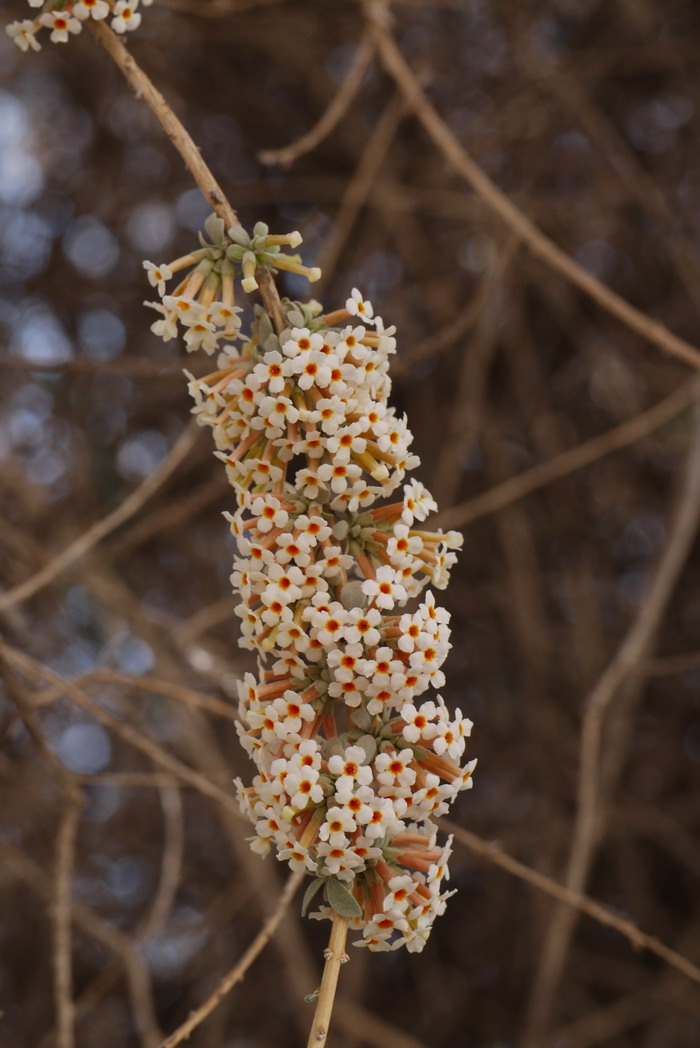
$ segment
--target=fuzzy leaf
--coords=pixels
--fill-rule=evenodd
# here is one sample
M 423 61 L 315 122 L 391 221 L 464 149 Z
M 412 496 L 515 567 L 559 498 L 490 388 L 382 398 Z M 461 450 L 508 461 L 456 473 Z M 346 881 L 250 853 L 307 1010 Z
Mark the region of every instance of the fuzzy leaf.
M 364 750 L 366 757 L 367 763 L 370 763 L 375 757 L 377 749 L 376 741 L 373 736 L 366 734 L 357 739 L 356 744 Z M 355 714 L 352 714 L 356 724 L 358 722 Z
M 327 881 L 325 893 L 327 901 L 334 910 L 342 917 L 351 918 L 359 917 L 362 911 L 357 901 L 345 885 L 335 877 L 329 877 Z
M 368 599 L 362 590 L 362 582 L 358 580 L 351 580 L 341 587 L 339 596 L 340 602 L 345 610 L 351 610 L 356 607 L 363 608 L 367 605 Z
M 372 726 L 372 717 L 367 710 L 362 707 L 353 708 L 352 715 L 353 722 L 357 728 L 363 731 L 369 731 Z M 363 745 L 361 741 L 356 744 Z
M 305 916 L 309 906 L 315 896 L 323 884 L 325 879 L 321 877 L 316 877 L 308 885 L 303 897 L 301 915 Z
M 286 318 L 289 324 L 294 327 L 305 327 L 305 318 L 302 312 L 296 309 L 290 309 L 286 314 Z

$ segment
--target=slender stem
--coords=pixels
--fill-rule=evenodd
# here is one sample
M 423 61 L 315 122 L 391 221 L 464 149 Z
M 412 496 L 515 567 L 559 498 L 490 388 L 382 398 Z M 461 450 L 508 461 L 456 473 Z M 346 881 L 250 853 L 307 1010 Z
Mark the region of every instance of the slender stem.
M 88 19 L 86 24 L 117 65 L 137 96 L 147 104 L 176 149 L 214 212 L 224 221 L 226 229 L 241 225 L 236 212 L 232 207 L 189 133 L 161 94 L 118 37 L 104 22 Z M 286 326 L 280 303 L 279 293 L 266 267 L 262 267 L 258 274 L 261 297 L 278 333 Z
M 307 1048 L 325 1048 L 341 964 L 346 960 L 345 947 L 348 925 L 348 919 L 334 914 L 328 948 L 324 955 L 326 960 L 314 1018 L 308 1042 Z
M 147 104 L 181 156 L 198 186 L 216 214 L 224 220 L 227 228 L 240 225 L 237 215 L 227 200 L 224 193 L 200 154 L 199 150 L 188 132 L 146 74 L 139 66 L 117 35 L 104 22 L 88 19 L 87 26 L 118 66 L 138 97 Z

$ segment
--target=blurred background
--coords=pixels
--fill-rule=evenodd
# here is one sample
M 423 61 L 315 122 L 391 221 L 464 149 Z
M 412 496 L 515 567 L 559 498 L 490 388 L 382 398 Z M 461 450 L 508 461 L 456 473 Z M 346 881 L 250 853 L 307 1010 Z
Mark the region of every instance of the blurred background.
M 181 459 L 124 525 L 1 620 L 6 643 L 32 657 L 32 672 L 4 663 L 0 760 L 0 1045 L 17 1048 L 58 1046 L 53 998 L 51 905 L 58 830 L 69 827 L 65 769 L 82 790 L 72 894 L 78 905 L 73 951 L 78 1048 L 155 1048 L 212 990 L 274 908 L 286 871 L 248 852 L 247 826 L 226 807 L 172 776 L 136 739 L 146 739 L 233 796 L 232 776 L 249 774 L 231 719 L 236 680 L 249 664 L 239 650 L 228 579 L 233 549 L 222 514 L 232 500 L 206 430 L 185 436 L 190 407 L 182 366 L 205 374 L 207 363 L 153 337 L 142 258 L 165 262 L 188 251 L 209 210 L 175 152 L 90 34 L 25 55 L 0 36 L 0 485 L 0 584 L 16 587 L 144 485 L 182 436 Z M 261 162 L 259 152 L 286 146 L 312 127 L 358 62 L 364 34 L 361 10 L 353 0 L 172 0 L 149 7 L 127 45 L 181 116 L 247 226 L 262 218 L 276 231 L 301 230 L 304 259 L 325 269 L 312 293 L 334 309 L 357 284 L 399 333 L 393 402 L 408 415 L 423 463 L 418 475 L 437 497 L 447 526 L 465 526 L 465 547 L 445 598 L 455 630 L 445 697 L 474 720 L 475 789 L 461 798 L 452 818 L 542 873 L 563 881 L 575 810 L 583 704 L 637 616 L 680 498 L 694 425 L 687 399 L 640 427 L 637 440 L 525 492 L 475 504 L 481 494 L 646 412 L 687 381 L 692 370 L 630 332 L 530 254 L 449 169 L 372 55 L 347 113 L 325 141 L 290 165 Z M 700 9 L 691 0 L 403 0 L 392 5 L 396 39 L 450 129 L 500 187 L 585 269 L 693 344 L 700 333 Z M 548 1048 L 690 1048 L 700 1043 L 698 985 L 586 916 L 576 923 L 549 1005 L 534 1023 L 538 966 L 555 908 L 551 899 L 457 843 L 451 884 L 459 889 L 422 955 L 349 953 L 331 1043 L 337 1048 L 508 1048 L 532 1044 Z M 588 893 L 700 963 L 700 645 L 700 559 L 695 551 L 685 565 L 649 647 L 603 736 L 615 748 Z M 299 920 L 297 899 L 271 946 L 189 1043 L 196 1048 L 267 1048 L 305 1044 L 328 926 Z M 3 23 L 28 16 L 27 3 L 3 3 Z M 282 293 L 307 296 L 305 281 L 282 274 Z

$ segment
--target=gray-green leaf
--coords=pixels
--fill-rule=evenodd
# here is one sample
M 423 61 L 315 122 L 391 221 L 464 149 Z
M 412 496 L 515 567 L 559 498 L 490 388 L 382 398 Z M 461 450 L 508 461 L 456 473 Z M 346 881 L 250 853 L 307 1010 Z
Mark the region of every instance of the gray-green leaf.
M 309 884 L 303 897 L 301 915 L 305 916 L 309 906 L 315 896 L 325 882 L 325 878 L 319 877 L 315 877 Z
M 350 918 L 360 917 L 362 911 L 357 901 L 345 885 L 335 877 L 328 877 L 327 881 L 325 893 L 327 901 L 337 914 L 343 917 Z

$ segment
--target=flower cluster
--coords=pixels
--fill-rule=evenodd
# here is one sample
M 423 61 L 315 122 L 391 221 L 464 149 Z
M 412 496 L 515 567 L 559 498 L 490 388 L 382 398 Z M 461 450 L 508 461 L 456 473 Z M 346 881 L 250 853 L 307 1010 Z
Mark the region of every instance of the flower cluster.
M 198 421 L 212 428 L 218 455 L 224 462 L 238 505 L 227 517 L 237 544 L 232 577 L 244 646 L 258 655 L 258 673 L 247 673 L 240 687 L 239 737 L 257 772 L 249 788 L 238 782 L 241 806 L 256 826 L 252 847 L 263 855 L 274 849 L 279 859 L 313 876 L 303 907 L 321 890 L 324 901 L 314 916 L 345 915 L 371 950 L 421 950 L 450 893 L 444 888 L 450 844 L 437 844 L 435 821 L 470 782 L 475 761 L 462 762 L 471 725 L 458 710 L 452 715 L 438 692 L 444 683 L 442 666 L 450 648 L 449 615 L 434 602 L 433 589 L 444 589 L 462 536 L 425 528 L 424 521 L 436 506 L 425 486 L 404 476 L 417 465 L 406 420 L 389 407 L 388 361 L 396 346 L 395 336 L 356 289 L 341 310 L 324 314 L 317 303 L 281 302 L 286 327 L 277 331 L 259 306 L 249 335 L 243 335 L 233 301 L 234 266 L 239 266 L 248 287 L 256 272 L 243 269 L 244 254 L 251 251 L 258 265 L 264 252 L 296 238 L 270 238 L 266 227 L 256 227 L 253 237 L 209 225 L 202 249 L 166 267 L 145 264 L 161 298 L 157 334 L 173 338 L 180 322 L 189 348 L 219 349 L 216 372 L 189 382 Z M 175 270 L 192 270 L 170 297 L 164 285 Z M 234 319 L 220 320 L 223 306 Z
M 235 272 L 238 267 L 244 292 L 255 291 L 258 286 L 255 274 L 261 264 L 302 274 L 311 280 L 319 279 L 320 270 L 304 266 L 298 255 L 282 254 L 281 247 L 298 247 L 302 239 L 298 232 L 281 235 L 270 235 L 266 223 L 257 223 L 251 236 L 239 225 L 226 231 L 223 221 L 212 214 L 204 225 L 208 240 L 200 234 L 200 248 L 167 264 L 144 263 L 150 284 L 157 290 L 160 302 L 146 303 L 162 316 L 152 326 L 152 331 L 165 341 L 175 338 L 180 324 L 188 351 L 201 349 L 212 355 L 225 341 L 235 341 L 240 335 L 240 308 L 235 305 Z M 175 273 L 188 271 L 170 294 L 166 294 L 166 284 Z
M 141 23 L 140 2 L 144 7 L 152 5 L 153 0 L 67 0 L 58 3 L 54 0 L 27 0 L 31 8 L 42 8 L 42 12 L 34 18 L 13 22 L 6 27 L 6 31 L 22 51 L 41 50 L 37 35 L 43 27 L 50 30 L 50 41 L 56 43 L 66 43 L 72 35 L 76 35 L 81 31 L 83 22 L 90 18 L 100 21 L 111 17 L 110 26 L 114 31 L 121 34 L 137 28 Z

